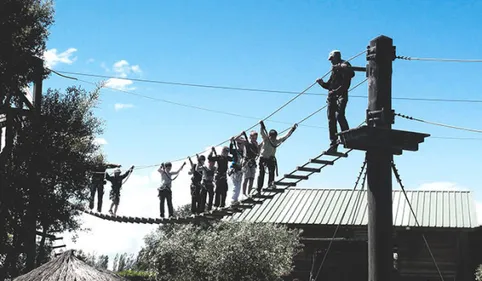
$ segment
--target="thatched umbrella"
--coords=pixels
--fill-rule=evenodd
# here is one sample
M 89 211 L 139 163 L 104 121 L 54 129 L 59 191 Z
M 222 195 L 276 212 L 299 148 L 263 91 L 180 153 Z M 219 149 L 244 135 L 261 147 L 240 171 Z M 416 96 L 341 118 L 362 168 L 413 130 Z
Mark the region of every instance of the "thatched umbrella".
M 73 249 L 65 252 L 61 255 L 47 263 L 25 274 L 14 279 L 14 281 L 126 281 L 128 280 L 110 271 L 94 268 L 76 257 L 75 257 Z

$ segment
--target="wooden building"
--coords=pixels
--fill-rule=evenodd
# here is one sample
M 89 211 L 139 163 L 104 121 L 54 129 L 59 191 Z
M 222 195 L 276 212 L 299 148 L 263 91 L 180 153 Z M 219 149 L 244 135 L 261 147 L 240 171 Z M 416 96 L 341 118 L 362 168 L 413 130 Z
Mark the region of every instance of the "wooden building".
M 310 272 L 314 278 L 319 269 L 319 280 L 367 280 L 368 269 L 367 238 L 367 203 L 366 190 L 355 191 L 344 189 L 289 188 L 284 193 L 233 216 L 228 220 L 264 223 L 278 223 L 303 230 L 302 239 L 304 250 L 295 259 L 295 269 L 285 280 L 291 280 L 296 277 L 302 280 L 310 280 Z M 415 213 L 416 219 L 412 214 L 404 194 L 401 190 L 393 190 L 394 280 L 406 280 L 414 281 L 441 280 L 437 266 L 444 280 L 474 280 L 475 267 L 481 262 L 477 251 L 473 251 L 475 246 L 480 244 L 479 226 L 471 191 L 431 191 L 407 190 L 407 195 Z M 424 242 L 424 236 L 437 263 L 435 264 Z M 331 242 L 331 246 L 325 261 L 321 264 L 326 250 Z M 338 224 L 340 224 L 336 236 L 332 239 Z

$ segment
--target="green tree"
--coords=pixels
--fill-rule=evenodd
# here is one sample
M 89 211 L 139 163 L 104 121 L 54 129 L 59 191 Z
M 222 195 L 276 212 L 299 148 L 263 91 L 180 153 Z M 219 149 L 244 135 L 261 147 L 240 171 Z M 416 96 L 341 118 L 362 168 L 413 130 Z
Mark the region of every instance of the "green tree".
M 28 82 L 32 81 L 35 69 L 34 57 L 42 58 L 46 47 L 46 42 L 49 35 L 48 29 L 54 22 L 54 13 L 53 2 L 49 0 L 1 0 L 0 5 L 0 40 L 0 82 L 0 91 L 11 92 L 16 92 L 25 87 Z
M 283 226 L 271 224 L 260 224 L 221 222 L 208 227 L 188 225 L 177 225 L 169 232 L 163 232 L 159 230 L 145 239 L 147 243 L 140 253 L 140 265 L 145 266 L 144 270 L 156 272 L 158 280 L 204 280 L 208 281 L 241 280 L 260 280 L 273 281 L 291 272 L 293 258 L 301 249 L 298 230 L 290 230 Z
M 97 261 L 96 266 L 97 267 L 103 269 L 108 269 L 108 263 L 109 259 L 108 255 L 100 255 Z
M 98 162 L 99 148 L 94 141 L 96 136 L 102 132 L 103 125 L 101 120 L 94 116 L 93 110 L 97 103 L 99 92 L 99 88 L 90 93 L 79 87 L 68 87 L 64 93 L 58 90 L 48 89 L 43 98 L 42 107 L 41 128 L 39 134 L 34 138 L 34 128 L 29 119 L 23 120 L 17 134 L 11 156 L 7 161 L 5 168 L 7 199 L 5 206 L 8 212 L 6 230 L 13 237 L 7 246 L 5 267 L 9 267 L 9 276 L 16 276 L 19 272 L 16 262 L 20 257 L 22 245 L 25 238 L 24 228 L 25 216 L 25 211 L 30 200 L 28 190 L 31 184 L 29 175 L 33 172 L 37 172 L 41 179 L 37 188 L 39 199 L 37 206 L 38 210 L 36 219 L 38 228 L 49 234 L 61 233 L 65 231 L 81 231 L 81 225 L 79 220 L 80 210 L 88 196 L 89 174 L 93 166 Z M 38 165 L 34 171 L 26 164 L 30 163 L 34 154 L 38 155 L 36 161 Z M 49 254 L 44 251 L 49 249 L 40 244 L 39 258 Z M 42 258 L 37 261 L 42 262 Z

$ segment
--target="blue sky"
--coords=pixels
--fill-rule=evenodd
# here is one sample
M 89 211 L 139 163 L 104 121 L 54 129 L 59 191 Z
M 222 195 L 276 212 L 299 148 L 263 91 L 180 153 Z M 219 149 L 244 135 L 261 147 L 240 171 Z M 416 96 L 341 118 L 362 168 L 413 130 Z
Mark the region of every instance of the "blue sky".
M 295 91 L 301 91 L 329 70 L 328 53 L 333 49 L 340 49 L 345 59 L 365 49 L 370 40 L 382 34 L 392 38 L 400 56 L 476 59 L 482 59 L 481 2 L 471 1 L 416 1 L 237 1 L 67 1 L 55 2 L 56 18 L 47 46 L 54 70 L 178 82 Z M 131 165 L 150 165 L 191 155 L 230 137 L 255 124 L 257 120 L 224 115 L 187 108 L 104 89 L 101 96 L 102 102 L 96 113 L 106 121 L 105 135 L 100 136 L 108 142 L 103 147 L 110 161 L 122 164 L 126 169 Z M 407 152 L 395 158 L 406 188 L 435 187 L 446 188 L 452 186 L 474 190 L 476 200 L 481 200 L 479 168 L 482 134 L 433 126 L 397 118 L 394 128 L 428 133 L 435 137 L 478 138 L 474 140 L 427 139 L 418 152 Z M 481 99 L 480 85 L 481 63 L 456 63 L 395 60 L 393 76 L 393 97 L 460 99 Z M 290 99 L 294 95 L 221 90 L 134 82 L 128 85 L 111 82 L 113 86 L 133 88 L 132 92 L 161 99 L 244 115 L 263 118 Z M 427 120 L 466 127 L 480 129 L 482 103 L 409 101 L 393 99 L 393 107 L 396 112 Z M 325 110 L 303 123 L 325 128 L 300 127 L 287 142 L 278 149 L 279 172 L 283 175 L 329 147 Z M 352 188 L 364 157 L 362 152 L 357 151 L 299 186 L 327 188 Z M 138 202 L 127 196 L 122 198 L 119 213 L 136 210 L 136 206 L 150 199 L 157 207 L 155 168 L 134 171 L 135 178 L 124 190 L 133 194 L 144 188 L 145 196 Z M 301 96 L 270 119 L 294 123 L 325 104 L 326 96 Z M 350 126 L 355 126 L 364 120 L 367 98 L 351 97 L 347 109 L 347 116 Z M 64 88 L 73 84 L 92 89 L 91 85 L 61 78 L 53 75 L 45 83 L 45 87 Z M 354 95 L 367 95 L 367 83 L 350 93 Z M 267 122 L 269 128 L 284 130 L 289 125 Z M 360 56 L 351 63 L 363 67 L 366 63 L 365 56 Z M 353 85 L 364 79 L 364 73 L 357 73 Z M 308 92 L 327 93 L 317 85 Z M 115 110 L 115 104 L 133 105 L 121 110 Z M 84 80 L 98 82 L 97 78 L 76 76 Z M 145 214 L 156 217 L 159 212 L 155 209 Z M 176 186 L 182 189 L 188 194 L 188 186 Z

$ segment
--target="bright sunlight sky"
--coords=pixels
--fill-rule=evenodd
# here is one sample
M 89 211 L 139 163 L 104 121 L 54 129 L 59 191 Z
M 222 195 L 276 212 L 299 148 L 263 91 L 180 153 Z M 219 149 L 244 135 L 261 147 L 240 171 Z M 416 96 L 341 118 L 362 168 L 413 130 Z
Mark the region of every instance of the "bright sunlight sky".
M 345 59 L 365 50 L 369 41 L 382 34 L 393 38 L 399 56 L 439 58 L 482 59 L 482 25 L 480 1 L 376 1 L 213 1 L 78 1 L 56 0 L 56 15 L 45 55 L 46 63 L 53 70 L 173 82 L 300 92 L 329 70 L 330 66 L 327 56 L 332 49 L 340 49 Z M 99 139 L 110 162 L 122 164 L 124 172 L 130 165 L 145 166 L 185 157 L 217 144 L 253 125 L 292 98 L 293 94 L 242 91 L 137 82 L 129 80 L 104 79 L 110 87 L 130 92 L 103 89 L 97 115 L 106 121 L 106 131 Z M 393 107 L 397 112 L 426 120 L 482 130 L 481 63 L 432 62 L 395 60 L 393 76 Z M 482 152 L 482 136 L 478 133 L 440 127 L 397 118 L 394 128 L 432 134 L 417 152 L 408 152 L 394 158 L 406 187 L 412 189 L 471 189 L 477 202 L 482 199 L 479 156 Z M 110 222 L 84 215 L 85 226 L 91 232 L 81 233 L 76 244 L 69 241 L 70 234 L 63 235 L 67 246 L 101 254 L 136 253 L 143 244 L 142 238 L 156 226 Z M 290 139 L 278 149 L 279 173 L 284 174 L 327 148 L 329 143 L 325 110 L 302 124 Z M 159 204 L 156 188 L 160 182 L 156 166 L 136 170 L 122 189 L 118 215 L 159 217 Z M 354 152 L 299 186 L 323 188 L 352 188 L 364 157 L 363 152 Z M 325 96 L 304 94 L 271 118 L 282 123 L 266 122 L 268 128 L 283 130 L 325 104 Z M 351 127 L 364 121 L 367 104 L 367 83 L 352 91 L 346 114 Z M 185 170 L 173 186 L 175 207 L 189 202 L 189 179 Z M 71 85 L 81 85 L 90 90 L 93 85 L 52 75 L 44 83 L 44 88 L 65 88 Z M 399 98 L 417 98 L 479 100 L 470 102 L 408 100 Z M 108 210 L 110 185 L 106 185 L 104 212 Z M 365 55 L 352 61 L 353 65 L 366 66 Z M 86 81 L 99 82 L 101 78 L 70 75 Z M 364 73 L 357 73 L 352 86 L 364 79 Z M 318 85 L 308 92 L 327 94 Z M 214 112 L 182 106 L 176 103 L 219 111 Z M 180 166 L 181 162 L 174 162 L 174 169 Z M 249 117 L 232 116 L 225 112 Z

